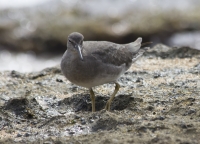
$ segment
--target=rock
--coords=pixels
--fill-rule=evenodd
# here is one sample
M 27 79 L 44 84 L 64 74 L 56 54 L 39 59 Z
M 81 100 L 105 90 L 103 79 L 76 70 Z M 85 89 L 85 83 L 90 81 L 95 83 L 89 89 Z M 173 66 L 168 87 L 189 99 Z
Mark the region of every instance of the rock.
M 161 44 L 157 44 L 146 53 L 144 54 L 150 56 L 154 56 L 164 58 L 173 58 L 177 57 L 181 58 L 185 58 L 198 57 L 200 52 L 199 50 L 188 48 L 190 47 L 182 47 L 178 48 L 174 47 L 169 47 L 165 45 Z
M 26 73 L 20 73 L 16 71 L 10 71 L 0 72 L 0 143 L 45 143 L 96 143 L 104 143 L 108 142 L 113 143 L 182 143 L 199 143 L 200 127 L 199 121 L 200 113 L 199 106 L 200 108 L 199 88 L 198 83 L 200 83 L 199 75 L 196 72 L 199 66 L 199 59 L 200 53 L 194 49 L 184 48 L 177 49 L 173 48 L 162 49 L 162 45 L 158 45 L 148 53 L 138 60 L 120 80 L 121 87 L 112 103 L 110 112 L 104 110 L 107 101 L 112 93 L 114 88 L 113 84 L 105 84 L 94 88 L 96 105 L 96 112 L 91 113 L 91 101 L 88 89 L 77 86 L 71 83 L 63 76 L 59 67 L 51 67 L 38 72 Z M 185 52 L 191 53 L 189 58 Z M 58 79 L 62 79 L 61 83 Z M 162 58 L 160 57 L 168 55 Z
M 118 121 L 118 117 L 119 118 L 117 115 L 107 112 L 103 114 L 102 114 L 100 119 L 99 119 L 92 124 L 92 131 L 107 130 L 115 129 L 117 125 Z

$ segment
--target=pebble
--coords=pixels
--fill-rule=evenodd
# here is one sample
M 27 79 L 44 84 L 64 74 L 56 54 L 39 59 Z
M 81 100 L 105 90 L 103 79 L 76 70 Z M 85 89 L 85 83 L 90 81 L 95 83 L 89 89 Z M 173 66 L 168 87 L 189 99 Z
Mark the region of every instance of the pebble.
M 70 134 L 72 135 L 76 133 L 73 131 L 69 131 L 69 135 Z
M 29 137 L 30 135 L 30 133 L 25 133 L 24 135 L 25 137 Z
M 57 77 L 56 82 L 63 82 L 63 80 L 58 78 Z
M 90 119 L 90 123 L 93 123 L 94 121 L 94 119 Z
M 17 137 L 21 137 L 22 135 L 18 133 L 17 136 Z

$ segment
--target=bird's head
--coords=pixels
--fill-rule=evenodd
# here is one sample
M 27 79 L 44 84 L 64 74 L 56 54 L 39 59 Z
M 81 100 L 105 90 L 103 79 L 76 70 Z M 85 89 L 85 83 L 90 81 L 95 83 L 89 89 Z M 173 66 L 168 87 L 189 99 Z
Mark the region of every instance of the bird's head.
M 83 42 L 84 36 L 81 34 L 77 32 L 75 32 L 71 33 L 68 37 L 67 45 L 67 49 L 69 49 L 73 51 L 78 53 L 82 61 L 83 59 L 82 52 L 83 46 Z

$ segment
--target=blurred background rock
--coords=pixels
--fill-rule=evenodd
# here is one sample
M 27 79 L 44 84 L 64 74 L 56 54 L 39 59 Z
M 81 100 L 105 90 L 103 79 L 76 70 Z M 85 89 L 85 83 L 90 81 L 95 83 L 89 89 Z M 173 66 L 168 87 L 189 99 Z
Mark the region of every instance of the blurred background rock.
M 0 0 L 0 71 L 7 70 L 16 70 L 22 72 L 38 71 L 46 67 L 53 66 L 59 64 L 62 55 L 66 49 L 67 36 L 73 31 L 77 31 L 81 33 L 85 36 L 85 40 L 104 40 L 119 43 L 126 43 L 131 42 L 140 36 L 143 37 L 143 42 L 152 41 L 154 44 L 161 43 L 171 46 L 179 47 L 184 46 L 200 49 L 200 0 L 178 0 L 174 1 L 164 0 L 98 0 L 45 0 L 41 1 L 37 0 L 31 0 L 27 1 L 21 0 L 10 1 L 6 0 Z

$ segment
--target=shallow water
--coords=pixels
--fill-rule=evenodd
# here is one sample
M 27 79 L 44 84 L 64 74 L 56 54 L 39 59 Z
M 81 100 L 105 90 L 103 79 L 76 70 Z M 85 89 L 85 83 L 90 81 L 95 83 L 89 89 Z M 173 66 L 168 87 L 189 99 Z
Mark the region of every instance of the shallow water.
M 128 10 L 125 8 L 130 7 L 136 7 L 140 9 L 154 9 L 154 10 L 158 9 L 167 10 L 174 9 L 183 10 L 193 8 L 197 6 L 200 2 L 197 0 L 189 0 L 191 1 L 185 0 L 178 0 L 174 1 L 164 0 L 163 1 L 157 0 L 152 0 L 148 1 L 144 0 L 129 0 L 125 1 L 117 0 L 115 2 L 115 8 L 117 7 L 118 11 L 121 10 Z M 86 8 L 87 6 L 87 10 L 99 13 L 103 13 L 107 12 L 104 10 L 106 9 L 109 11 L 114 9 L 108 9 L 112 7 L 113 7 L 113 1 L 111 0 L 107 0 L 95 1 L 91 0 L 85 1 L 84 2 L 80 0 L 59 0 L 64 4 L 72 6 L 79 6 L 79 7 L 83 6 Z M 15 0 L 15 3 L 13 3 L 7 0 L 1 0 L 0 3 L 0 8 L 17 8 L 33 6 L 46 3 L 47 2 L 49 3 L 50 1 L 53 5 L 53 1 L 54 2 L 58 0 L 42 0 L 44 1 L 36 0 L 31 0 L 27 1 L 21 0 Z M 140 7 L 137 6 L 139 5 Z M 98 4 L 98 8 L 97 6 Z
M 15 70 L 21 72 L 28 72 L 39 71 L 45 68 L 54 66 L 59 65 L 62 55 L 56 55 L 56 56 L 48 54 L 44 55 L 37 55 L 33 52 L 20 53 L 16 53 L 5 50 L 1 50 L 3 51 L 0 51 L 0 71 L 11 70 Z
M 195 31 L 193 32 L 184 32 L 176 33 L 169 38 L 169 45 L 171 46 L 175 46 L 180 47 L 180 46 L 184 47 L 184 46 L 193 48 L 199 50 L 200 50 L 200 31 Z
M 50 0 L 42 0 L 44 1 L 38 0 L 27 0 L 29 1 L 21 0 L 15 0 L 15 2 L 14 3 L 10 1 L 6 0 L 1 0 L 0 2 L 0 6 L 1 10 L 3 8 L 17 8 L 29 6 L 33 6 L 39 4 L 49 1 Z

